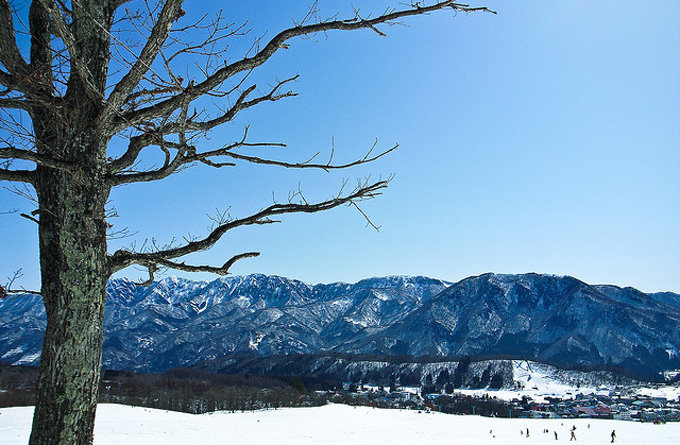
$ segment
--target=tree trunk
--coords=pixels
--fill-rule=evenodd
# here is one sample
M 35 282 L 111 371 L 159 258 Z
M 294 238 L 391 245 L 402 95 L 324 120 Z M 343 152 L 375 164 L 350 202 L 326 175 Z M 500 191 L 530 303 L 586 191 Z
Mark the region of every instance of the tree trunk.
M 47 325 L 40 363 L 40 372 L 30 444 L 92 444 L 101 362 L 104 302 L 107 277 L 105 207 L 108 191 L 103 179 L 101 156 L 102 149 L 91 146 L 68 150 L 71 158 L 83 166 L 82 171 L 75 174 L 51 169 L 39 168 L 39 180 L 36 186 L 40 207 L 40 222 L 39 235 L 42 282 L 41 291 L 47 314 Z

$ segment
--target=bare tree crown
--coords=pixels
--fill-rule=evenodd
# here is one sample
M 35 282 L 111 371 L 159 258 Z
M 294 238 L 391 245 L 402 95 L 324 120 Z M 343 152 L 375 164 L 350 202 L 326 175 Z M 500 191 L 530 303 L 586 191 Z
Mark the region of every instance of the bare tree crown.
M 456 12 L 494 11 L 449 0 L 426 4 L 418 2 L 374 14 L 363 15 L 358 9 L 347 19 L 321 19 L 315 4 L 299 22 L 267 39 L 254 39 L 251 48 L 238 60 L 224 59 L 229 40 L 248 35 L 247 25 L 230 22 L 222 11 L 186 24 L 183 0 L 112 0 L 90 1 L 32 0 L 28 12 L 28 20 L 21 19 L 20 5 L 0 0 L 0 180 L 33 185 L 41 168 L 62 171 L 84 181 L 94 172 L 102 177 L 107 196 L 111 188 L 125 184 L 160 180 L 197 163 L 213 168 L 232 167 L 240 163 L 264 164 L 287 168 L 342 169 L 371 162 L 396 149 L 396 145 L 378 152 L 372 147 L 365 157 L 343 164 L 328 162 L 278 160 L 246 153 L 242 148 L 284 146 L 280 142 L 251 141 L 246 127 L 241 138 L 205 149 L 204 137 L 214 128 L 228 124 L 242 111 L 266 102 L 274 102 L 297 95 L 290 87 L 298 76 L 278 79 L 266 90 L 249 81 L 253 72 L 297 37 L 332 31 L 368 29 L 384 37 L 384 28 L 408 17 L 446 9 Z M 275 203 L 247 217 L 221 219 L 205 237 L 189 240 L 181 246 L 120 250 L 108 256 L 109 274 L 134 264 L 147 268 L 151 276 L 160 267 L 225 274 L 236 260 L 259 255 L 256 251 L 236 255 L 220 266 L 192 266 L 175 259 L 212 246 L 229 230 L 246 225 L 273 223 L 276 215 L 298 212 L 318 212 L 342 205 L 356 206 L 360 201 L 379 195 L 390 180 L 365 181 L 324 201 L 310 204 L 300 192 L 287 203 Z M 105 148 L 84 160 L 81 152 L 69 148 L 82 142 L 84 133 Z M 157 150 L 163 154 L 163 163 L 152 168 L 141 168 L 142 154 L 147 150 Z M 113 137 L 126 139 L 128 147 L 114 156 L 105 149 Z M 22 53 L 16 37 L 23 32 L 30 36 L 30 52 L 28 60 Z M 51 211 L 41 203 L 31 219 L 39 222 L 39 212 Z M 207 99 L 218 106 L 208 114 L 204 103 Z M 196 75 L 185 79 L 189 60 Z

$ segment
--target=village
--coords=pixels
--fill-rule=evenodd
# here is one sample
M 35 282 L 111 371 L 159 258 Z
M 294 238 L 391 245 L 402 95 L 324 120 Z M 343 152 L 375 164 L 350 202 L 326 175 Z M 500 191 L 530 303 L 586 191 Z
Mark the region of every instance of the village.
M 546 397 L 544 402 L 537 402 L 528 397 L 511 401 L 513 411 L 518 412 L 518 417 L 543 418 L 597 418 L 649 422 L 655 422 L 680 421 L 680 399 L 669 400 L 665 397 L 652 397 L 641 394 L 632 394 L 625 390 L 611 390 L 606 393 L 600 392 L 588 394 L 579 393 L 569 398 L 565 399 L 558 397 Z
M 534 398 L 517 392 L 517 397 L 509 398 L 507 392 L 490 390 L 470 394 L 463 390 L 448 394 L 444 391 L 433 393 L 423 392 L 421 388 L 389 388 L 358 385 L 346 385 L 342 390 L 317 392 L 322 393 L 331 402 L 387 408 L 410 409 L 428 412 L 432 411 L 455 414 L 468 414 L 494 417 L 547 419 L 574 418 L 609 419 L 655 423 L 680 422 L 680 397 L 649 396 L 639 389 L 625 388 L 610 389 L 601 388 L 591 391 L 568 392 L 562 395 L 546 395 Z

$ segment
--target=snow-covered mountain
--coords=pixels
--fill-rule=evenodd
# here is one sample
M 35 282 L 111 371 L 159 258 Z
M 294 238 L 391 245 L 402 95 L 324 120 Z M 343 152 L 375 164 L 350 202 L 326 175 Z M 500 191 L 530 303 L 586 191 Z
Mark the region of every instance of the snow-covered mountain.
M 631 288 L 590 285 L 574 278 L 534 274 L 512 275 L 486 274 L 467 278 L 450 287 L 403 319 L 378 334 L 360 339 L 344 348 L 352 352 L 386 353 L 394 350 L 395 345 L 406 345 L 401 352 L 413 355 L 467 355 L 518 354 L 529 358 L 568 364 L 578 363 L 619 366 L 644 373 L 679 366 L 678 351 L 680 347 L 680 308 L 674 298 L 659 299 Z
M 222 278 L 209 282 L 197 282 L 171 277 L 142 288 L 127 280 L 112 280 L 108 285 L 105 318 L 104 365 L 109 368 L 148 371 L 162 370 L 218 359 L 237 352 L 264 355 L 334 352 L 391 355 L 503 355 L 550 361 L 572 365 L 576 363 L 619 366 L 647 374 L 680 367 L 680 296 L 672 293 L 645 294 L 637 290 L 607 285 L 589 285 L 572 277 L 533 274 L 513 275 L 486 274 L 451 284 L 425 277 L 391 277 L 366 279 L 354 284 L 340 283 L 314 285 L 276 276 L 254 275 Z M 0 301 L 0 360 L 15 363 L 32 364 L 38 360 L 45 314 L 38 296 L 23 295 Z
M 448 285 L 444 281 L 423 277 L 390 277 L 366 279 L 354 284 L 340 283 L 312 285 L 278 276 L 250 275 L 222 278 L 209 282 L 197 282 L 171 277 L 143 288 L 126 279 L 110 280 L 107 289 L 103 362 L 107 368 L 149 371 L 191 365 L 199 361 L 212 359 L 236 352 L 254 352 L 263 355 L 318 352 L 328 350 L 357 337 L 378 331 L 397 322 L 436 295 Z M 44 307 L 37 295 L 22 295 L 0 300 L 0 360 L 13 363 L 34 364 L 38 362 L 45 321 Z

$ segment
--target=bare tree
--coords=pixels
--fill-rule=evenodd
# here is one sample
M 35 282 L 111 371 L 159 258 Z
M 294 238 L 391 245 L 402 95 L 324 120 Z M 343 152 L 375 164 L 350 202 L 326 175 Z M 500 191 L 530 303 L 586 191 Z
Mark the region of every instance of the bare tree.
M 188 264 L 180 258 L 211 247 L 227 232 L 238 227 L 273 223 L 280 214 L 319 212 L 343 205 L 355 206 L 363 200 L 377 196 L 389 184 L 387 180 L 361 181 L 322 202 L 308 202 L 302 193 L 293 193 L 286 203 L 274 203 L 253 214 L 236 218 L 220 216 L 207 236 L 185 240 L 185 244 L 107 252 L 107 200 L 113 187 L 139 182 L 158 181 L 197 163 L 211 168 L 232 167 L 240 163 L 264 164 L 297 169 L 342 169 L 374 161 L 397 147 L 369 154 L 353 162 L 341 164 L 306 161 L 283 161 L 244 152 L 245 147 L 269 147 L 283 144 L 250 141 L 246 127 L 242 138 L 205 149 L 206 133 L 230 122 L 243 110 L 296 95 L 287 88 L 297 77 L 278 80 L 266 92 L 249 83 L 249 75 L 295 38 L 332 31 L 368 29 L 385 36 L 383 29 L 405 18 L 447 9 L 456 12 L 489 11 L 448 0 L 429 4 L 413 3 L 375 15 L 362 15 L 358 10 L 346 19 L 320 17 L 315 5 L 305 18 L 268 39 L 254 38 L 250 49 L 236 61 L 225 59 L 227 41 L 247 35 L 246 26 L 231 23 L 220 12 L 185 25 L 183 0 L 32 0 L 26 12 L 23 2 L 0 1 L 0 180 L 12 182 L 34 196 L 37 208 L 26 218 L 38 223 L 42 296 L 47 314 L 47 326 L 40 364 L 40 377 L 30 444 L 86 444 L 92 442 L 102 348 L 102 327 L 106 282 L 112 273 L 137 264 L 149 271 L 149 283 L 159 267 L 190 271 L 206 271 L 224 275 L 240 259 L 257 256 L 257 252 L 239 253 L 218 266 Z M 160 165 L 143 168 L 143 153 L 158 149 L 164 158 Z M 113 155 L 110 147 L 112 139 L 128 141 L 124 153 Z M 20 34 L 29 35 L 30 44 L 23 55 Z M 191 79 L 182 78 L 188 64 L 195 66 Z

